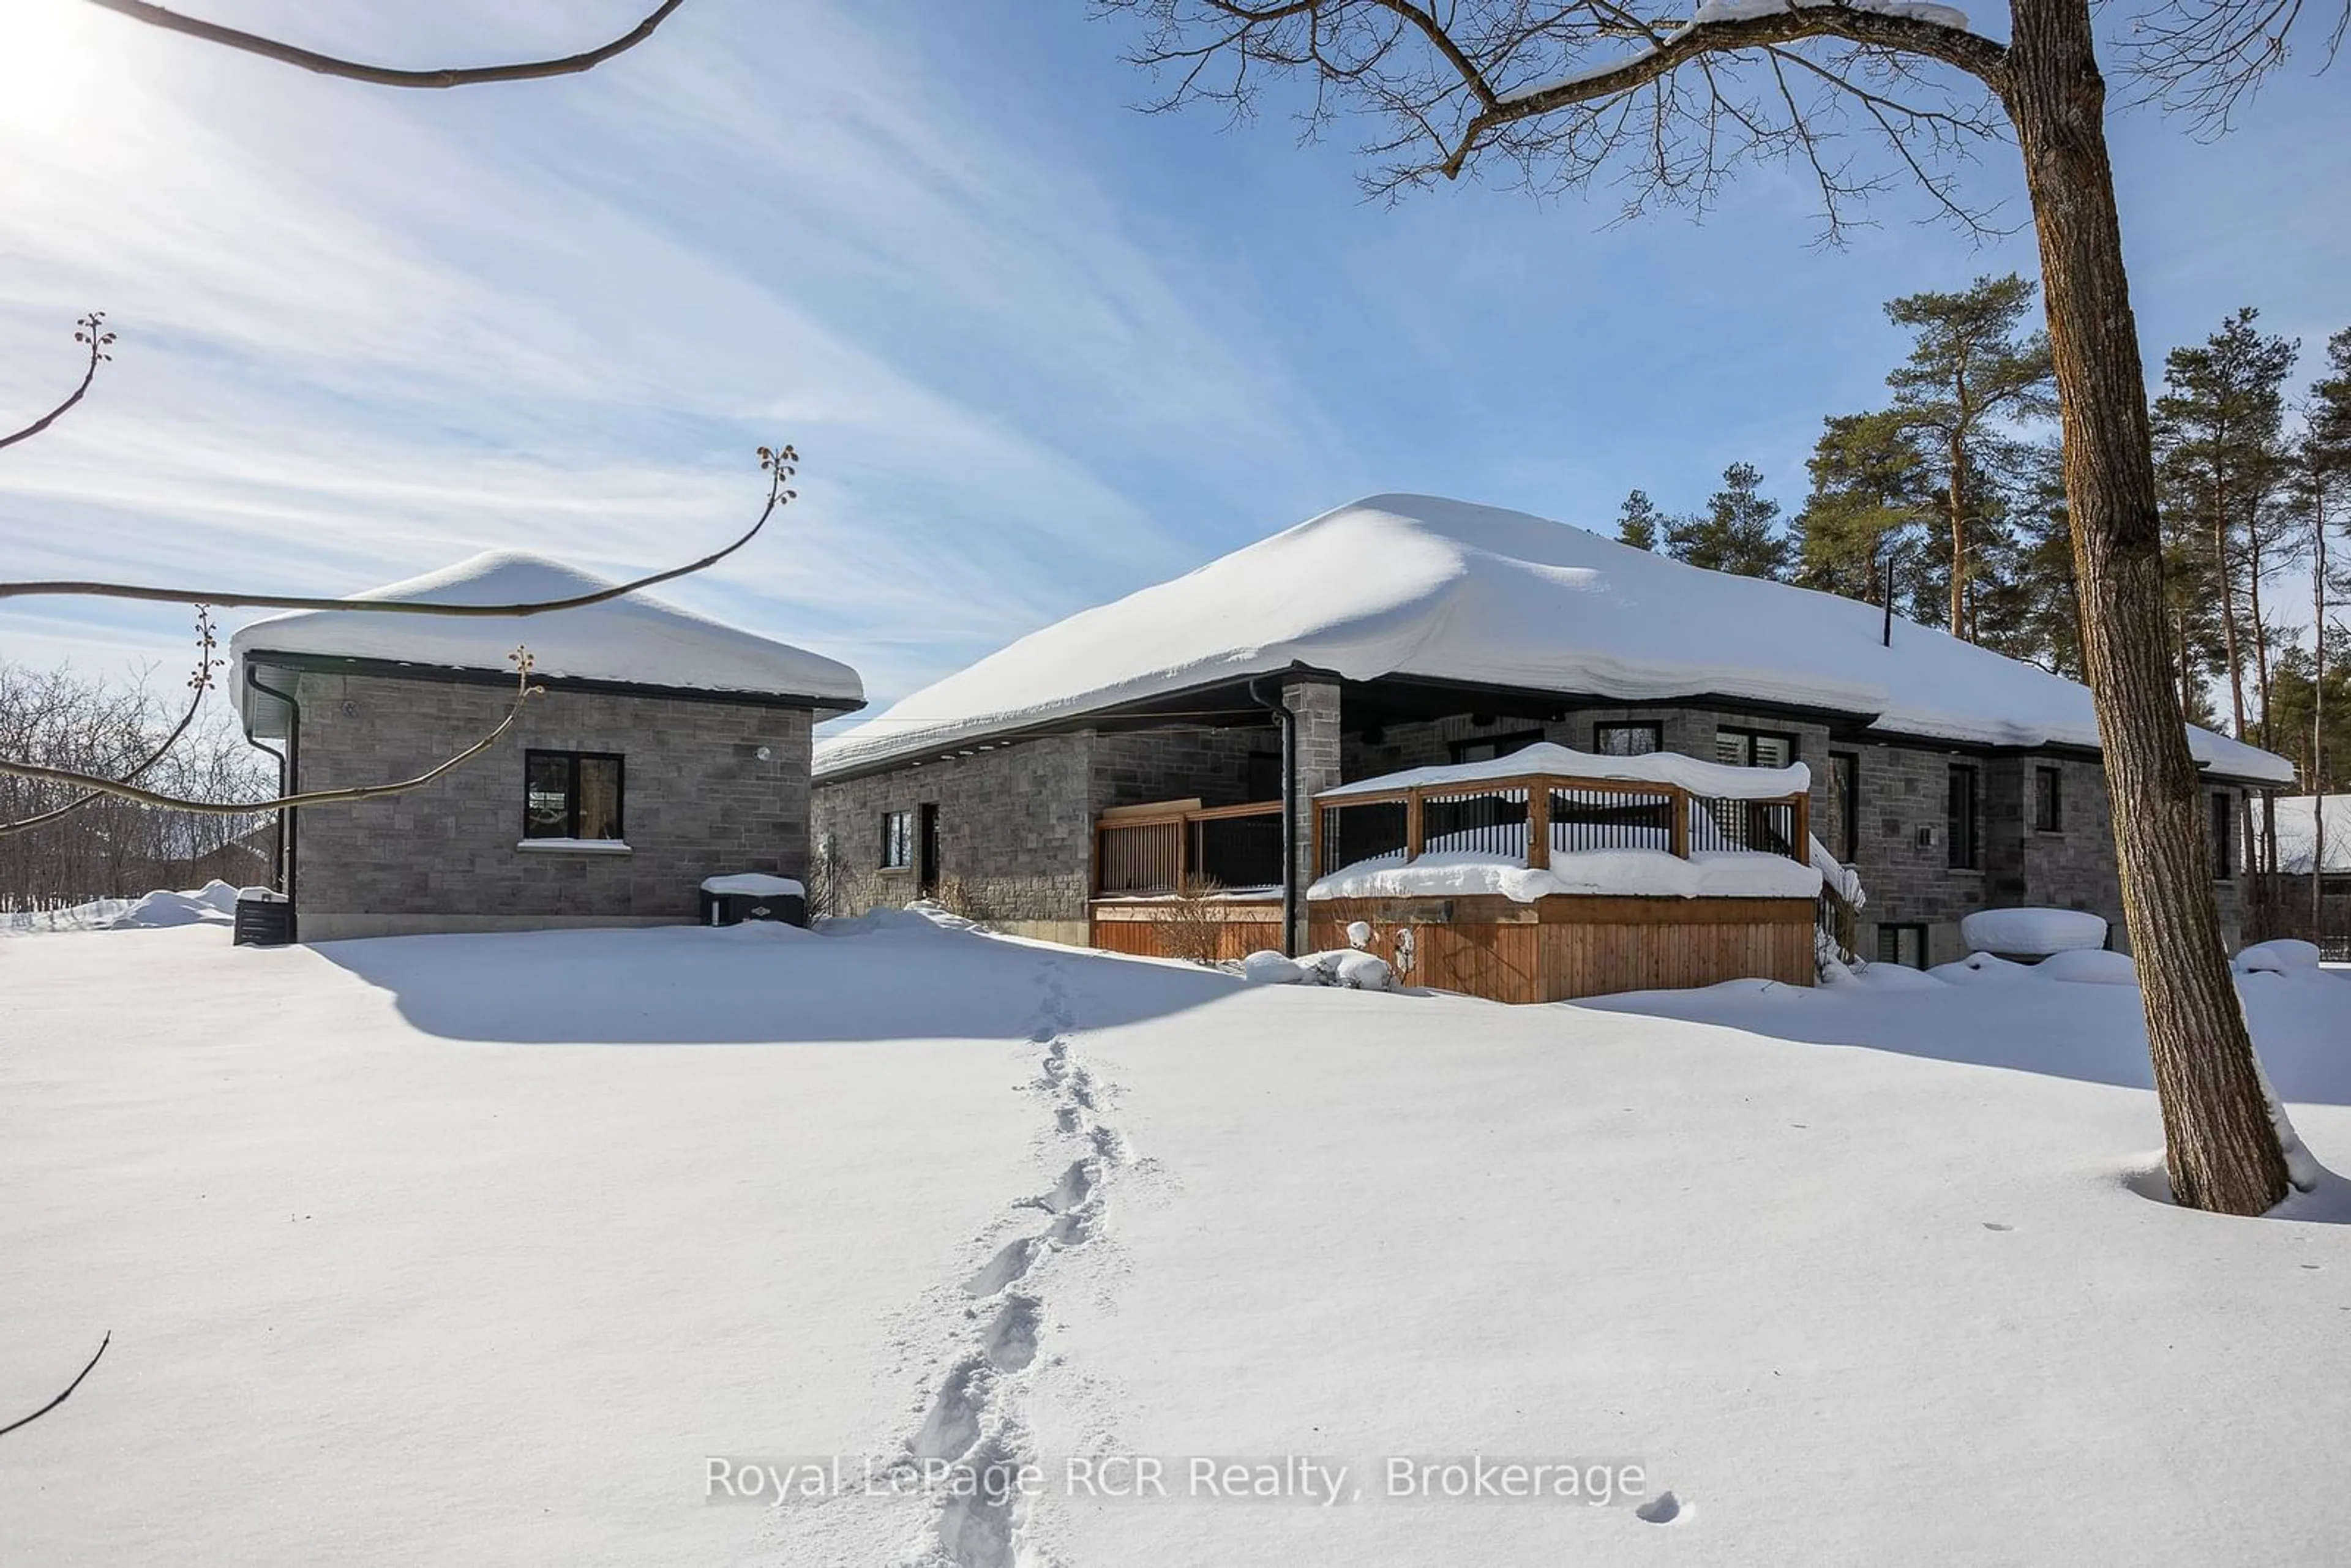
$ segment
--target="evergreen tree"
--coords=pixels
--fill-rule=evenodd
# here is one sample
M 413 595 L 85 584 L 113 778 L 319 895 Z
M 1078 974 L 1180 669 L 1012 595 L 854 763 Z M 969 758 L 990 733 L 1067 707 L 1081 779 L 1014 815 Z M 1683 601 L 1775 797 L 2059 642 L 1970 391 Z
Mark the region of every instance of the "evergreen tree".
M 2297 342 L 2257 331 L 2258 310 L 2244 307 L 2201 345 L 2177 348 L 2166 358 L 2165 392 L 2152 406 L 2158 479 L 2170 539 L 2180 554 L 2181 592 L 2204 594 L 2218 609 L 2221 672 L 2226 679 L 2235 735 L 2252 735 L 2248 676 L 2259 706 L 2266 706 L 2273 632 L 2261 605 L 2262 582 L 2293 551 L 2292 535 L 2298 525 L 2285 507 L 2290 454 L 2284 433 L 2284 383 L 2298 353 Z
M 1793 524 L 1800 584 L 1875 604 L 1884 603 L 1886 559 L 1906 554 L 1935 513 L 1931 477 L 1910 440 L 1892 415 L 1882 413 L 1831 416 L 1808 464 L 1813 487 Z M 1915 617 L 1916 610 L 1907 598 L 1906 580 L 1896 579 L 1896 608 Z
M 1702 568 L 1740 575 L 1785 580 L 1791 570 L 1793 544 L 1779 528 L 1780 505 L 1760 495 L 1761 472 L 1741 461 L 1731 465 L 1723 473 L 1723 487 L 1711 497 L 1706 513 L 1669 519 L 1666 531 L 1667 549 L 1675 558 Z
M 1618 541 L 1640 549 L 1653 551 L 1659 549 L 1667 518 L 1654 504 L 1644 490 L 1636 488 L 1629 493 L 1621 507 L 1616 537 Z

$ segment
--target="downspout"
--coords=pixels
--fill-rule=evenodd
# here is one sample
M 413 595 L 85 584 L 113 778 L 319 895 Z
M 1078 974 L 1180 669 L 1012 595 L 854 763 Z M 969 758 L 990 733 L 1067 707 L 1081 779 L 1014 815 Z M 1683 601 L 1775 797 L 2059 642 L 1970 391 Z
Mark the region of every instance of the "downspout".
M 1276 715 L 1281 733 L 1281 852 L 1282 859 L 1281 949 L 1286 956 L 1297 956 L 1296 926 L 1300 890 L 1298 886 L 1298 803 L 1296 798 L 1295 713 L 1286 706 L 1281 687 L 1277 685 L 1271 697 L 1267 696 L 1262 678 L 1251 681 L 1249 687 L 1250 696 Z
M 249 716 L 243 727 L 247 743 L 277 758 L 278 764 L 280 798 L 295 793 L 298 780 L 298 747 L 299 709 L 293 694 L 269 686 L 258 678 L 251 664 L 243 665 L 244 683 L 251 689 L 277 699 L 286 706 L 288 718 L 286 750 L 282 752 L 257 740 L 251 732 Z M 277 810 L 277 859 L 283 894 L 289 904 L 289 917 L 294 917 L 298 838 L 293 809 L 282 807 Z

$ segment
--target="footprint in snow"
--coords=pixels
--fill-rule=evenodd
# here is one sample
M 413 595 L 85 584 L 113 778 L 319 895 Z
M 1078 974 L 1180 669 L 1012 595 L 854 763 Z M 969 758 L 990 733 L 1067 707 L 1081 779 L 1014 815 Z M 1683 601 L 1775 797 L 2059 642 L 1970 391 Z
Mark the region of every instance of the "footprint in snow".
M 1033 1264 L 1040 1243 L 1040 1238 L 1020 1238 L 1005 1245 L 973 1274 L 963 1286 L 967 1294 L 977 1298 L 992 1295 L 1023 1277 Z
M 2012 1232 L 2015 1227 L 2001 1222 L 1982 1222 L 1982 1228 L 1989 1231 L 1999 1233 L 2006 1233 Z

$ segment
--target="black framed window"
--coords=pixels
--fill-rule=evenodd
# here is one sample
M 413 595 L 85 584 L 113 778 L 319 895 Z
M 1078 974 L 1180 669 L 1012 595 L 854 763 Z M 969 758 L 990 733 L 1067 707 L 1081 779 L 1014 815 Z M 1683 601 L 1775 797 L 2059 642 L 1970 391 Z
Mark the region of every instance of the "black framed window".
M 2220 881 L 2232 881 L 2236 863 L 2233 800 L 2230 792 L 2222 791 L 2210 795 L 2210 827 L 2215 879 Z
M 1593 727 L 1593 752 L 1604 756 L 1633 756 L 1652 754 L 1662 750 L 1662 725 L 1654 721 L 1598 723 Z
M 1830 778 L 1829 782 L 1830 841 L 1839 860 L 1850 863 L 1858 858 L 1860 833 L 1859 812 L 1860 809 L 1859 788 L 1860 758 L 1858 752 L 1833 751 L 1829 752 Z
M 1453 742 L 1450 748 L 1453 761 L 1457 764 L 1489 760 L 1512 754 L 1546 738 L 1541 731 L 1537 730 Z
M 1947 863 L 1951 869 L 1976 869 L 1979 864 L 1978 821 L 1979 771 L 1971 765 L 1952 765 L 1948 771 L 1946 831 Z
M 883 812 L 881 823 L 881 866 L 884 869 L 904 869 L 912 866 L 914 843 L 913 814 L 905 810 Z
M 1244 786 L 1247 800 L 1252 802 L 1280 800 L 1282 793 L 1281 758 L 1279 751 L 1253 751 L 1246 758 Z
M 1717 761 L 1732 766 L 1783 768 L 1798 759 L 1798 739 L 1792 734 L 1740 728 L 1719 727 L 1716 739 Z
M 1924 969 L 1927 966 L 1927 926 L 1922 924 L 1880 924 L 1877 928 L 1877 962 Z
M 2033 826 L 2036 832 L 2055 833 L 2064 831 L 2063 789 L 2062 769 L 2053 766 L 2039 766 L 2034 770 Z
M 617 754 L 536 750 L 526 751 L 525 839 L 566 839 L 588 841 L 617 841 L 622 839 L 623 758 Z

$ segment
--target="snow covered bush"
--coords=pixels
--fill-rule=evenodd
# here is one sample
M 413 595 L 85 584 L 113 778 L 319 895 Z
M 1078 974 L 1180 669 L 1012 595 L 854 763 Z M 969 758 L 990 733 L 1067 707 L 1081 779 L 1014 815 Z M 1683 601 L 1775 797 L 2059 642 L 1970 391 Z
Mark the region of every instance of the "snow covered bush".
M 2314 944 L 2297 939 L 2277 939 L 2250 946 L 2241 950 L 2234 966 L 2242 974 L 2262 973 L 2289 974 L 2319 972 L 2323 955 Z
M 1250 954 L 1239 963 L 1242 977 L 1256 983 L 1293 984 L 1391 992 L 1399 988 L 1390 964 L 1373 954 L 1349 948 L 1306 955 L 1295 959 L 1270 950 Z

